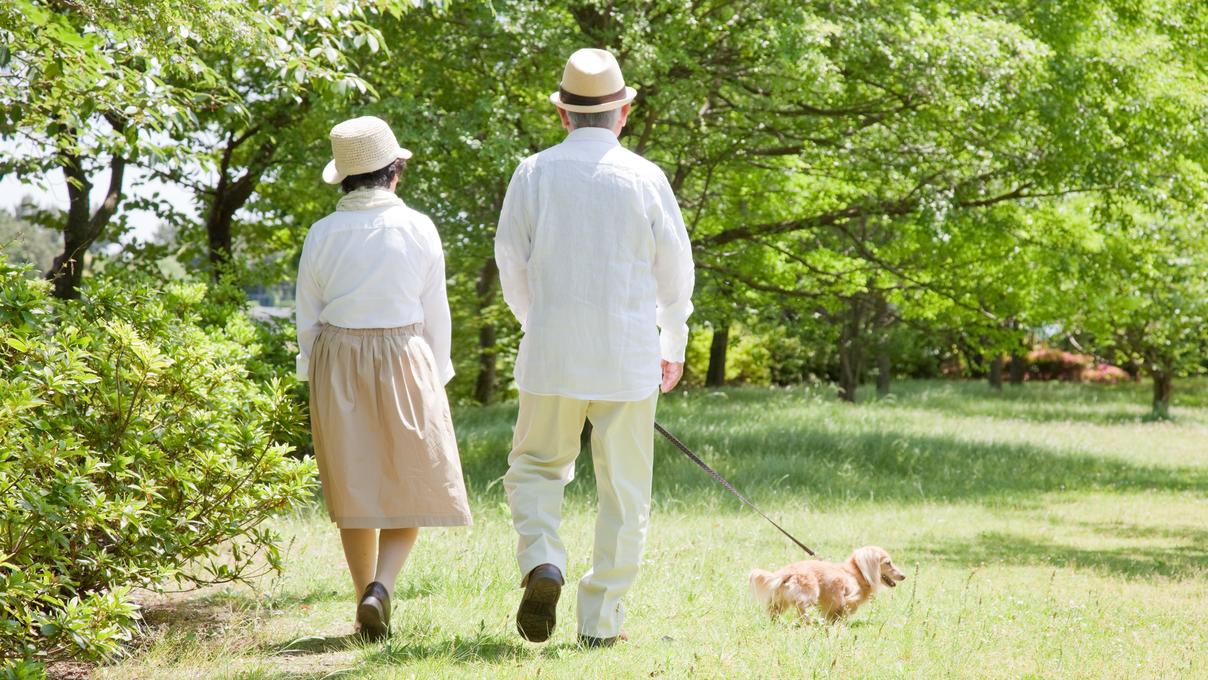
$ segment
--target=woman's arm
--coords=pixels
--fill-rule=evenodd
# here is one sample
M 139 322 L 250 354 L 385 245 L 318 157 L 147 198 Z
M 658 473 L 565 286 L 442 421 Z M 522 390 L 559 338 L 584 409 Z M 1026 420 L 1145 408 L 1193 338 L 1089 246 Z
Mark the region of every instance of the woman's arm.
M 433 353 L 436 363 L 438 374 L 442 384 L 447 384 L 455 374 L 451 358 L 451 316 L 447 296 L 443 248 L 436 228 L 429 221 L 432 258 L 420 302 L 424 313 L 423 334 Z
M 299 380 L 307 381 L 310 352 L 322 328 L 319 318 L 323 307 L 322 291 L 316 279 L 317 272 L 313 260 L 314 245 L 308 235 L 304 243 L 299 263 L 295 297 L 296 309 L 296 323 L 299 351 L 296 361 L 296 373 Z

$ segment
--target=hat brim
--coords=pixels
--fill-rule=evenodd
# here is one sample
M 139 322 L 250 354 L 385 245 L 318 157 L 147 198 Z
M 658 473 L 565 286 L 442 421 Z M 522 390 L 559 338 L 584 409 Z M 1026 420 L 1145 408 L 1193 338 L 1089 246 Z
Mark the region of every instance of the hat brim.
M 322 173 L 322 177 L 325 183 L 334 185 L 341 183 L 346 176 L 337 170 L 335 161 L 333 158 L 325 167 Z
M 322 178 L 325 183 L 333 185 L 340 184 L 348 175 L 348 173 L 342 173 L 337 169 L 335 160 L 333 158 L 324 168 L 322 172 Z M 409 150 L 401 146 L 397 148 L 396 156 L 398 159 L 407 160 L 411 158 L 414 154 Z
M 624 98 L 609 102 L 593 105 L 575 105 L 563 103 L 559 91 L 553 92 L 549 97 L 549 101 L 556 106 L 569 112 L 584 113 L 594 113 L 606 111 L 618 108 L 633 101 L 638 94 L 634 88 L 625 86 L 626 94 Z

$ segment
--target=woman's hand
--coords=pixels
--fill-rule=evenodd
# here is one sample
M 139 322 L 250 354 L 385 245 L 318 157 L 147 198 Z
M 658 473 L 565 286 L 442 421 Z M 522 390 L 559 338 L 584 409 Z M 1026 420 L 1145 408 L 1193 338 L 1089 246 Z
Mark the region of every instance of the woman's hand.
M 662 359 L 661 363 L 662 373 L 662 382 L 660 387 L 661 393 L 667 393 L 674 389 L 682 377 L 684 369 L 684 362 L 670 362 Z

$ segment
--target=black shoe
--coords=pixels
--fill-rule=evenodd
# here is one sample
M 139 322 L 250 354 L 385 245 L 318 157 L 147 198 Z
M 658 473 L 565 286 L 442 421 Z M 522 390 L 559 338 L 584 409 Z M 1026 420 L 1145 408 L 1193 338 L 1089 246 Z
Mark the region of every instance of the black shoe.
M 370 641 L 379 641 L 389 636 L 390 622 L 390 599 L 388 591 L 380 582 L 374 581 L 366 588 L 358 606 L 356 618 L 360 626 L 360 634 Z
M 517 630 L 524 639 L 534 642 L 543 642 L 549 639 L 556 625 L 556 608 L 564 582 L 561 571 L 553 564 L 542 564 L 532 570 L 528 575 L 524 593 L 516 615 Z

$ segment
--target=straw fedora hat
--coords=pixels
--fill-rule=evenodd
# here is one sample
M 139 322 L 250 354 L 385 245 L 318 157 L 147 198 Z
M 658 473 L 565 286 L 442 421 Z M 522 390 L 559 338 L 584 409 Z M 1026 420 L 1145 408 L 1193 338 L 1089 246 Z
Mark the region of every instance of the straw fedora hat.
M 371 172 L 382 169 L 398 159 L 410 159 L 412 152 L 400 146 L 388 124 L 382 119 L 371 116 L 364 116 L 342 122 L 333 127 L 329 135 L 333 158 L 325 167 L 322 174 L 323 180 L 329 184 L 340 184 L 347 176 Z
M 612 54 L 604 49 L 579 49 L 573 53 L 566 64 L 559 90 L 551 94 L 549 98 L 554 105 L 571 112 L 584 113 L 594 113 L 618 108 L 632 101 L 638 93 L 631 87 L 626 86 L 618 62 Z

